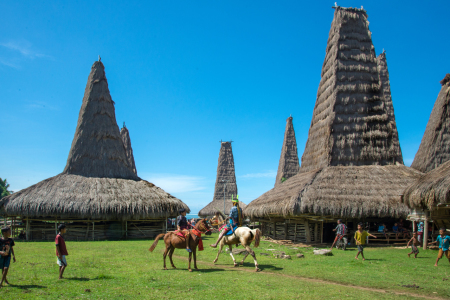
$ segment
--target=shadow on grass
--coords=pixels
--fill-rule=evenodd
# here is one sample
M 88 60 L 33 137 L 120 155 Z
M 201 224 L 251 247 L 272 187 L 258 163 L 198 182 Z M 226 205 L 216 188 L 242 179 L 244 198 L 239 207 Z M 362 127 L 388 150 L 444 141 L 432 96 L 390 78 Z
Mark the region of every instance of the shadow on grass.
M 385 261 L 385 259 L 372 259 L 368 258 L 370 259 L 366 258 L 365 261 Z
M 27 289 L 31 289 L 35 288 L 36 289 L 40 289 L 47 288 L 46 286 L 36 285 L 23 285 L 13 284 L 8 285 L 11 287 L 27 290 Z
M 217 269 L 200 269 L 196 270 L 194 268 L 192 273 L 205 273 L 220 272 L 227 271 L 224 269 L 219 268 Z M 189 272 L 187 268 L 175 268 L 177 269 L 170 268 L 166 269 L 168 270 L 161 269 L 164 271 L 178 271 Z
M 73 277 L 69 278 L 65 278 L 66 280 L 81 281 L 88 281 L 92 280 L 90 278 L 82 277 Z
M 283 270 L 284 268 L 279 267 L 272 265 L 262 264 L 258 264 L 258 267 L 262 270 L 271 270 L 275 271 L 279 270 Z M 244 262 L 244 264 L 240 266 L 242 267 L 240 268 L 245 267 L 253 267 L 254 269 L 254 263 L 248 262 Z

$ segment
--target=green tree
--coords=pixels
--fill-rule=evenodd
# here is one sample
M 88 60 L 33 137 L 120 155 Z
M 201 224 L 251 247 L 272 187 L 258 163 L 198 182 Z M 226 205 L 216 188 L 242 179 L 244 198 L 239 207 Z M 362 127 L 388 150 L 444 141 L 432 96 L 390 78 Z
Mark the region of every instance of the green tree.
M 8 188 L 11 186 L 7 183 L 7 179 L 3 180 L 0 177 L 0 199 L 13 193 L 13 192 L 8 190 Z

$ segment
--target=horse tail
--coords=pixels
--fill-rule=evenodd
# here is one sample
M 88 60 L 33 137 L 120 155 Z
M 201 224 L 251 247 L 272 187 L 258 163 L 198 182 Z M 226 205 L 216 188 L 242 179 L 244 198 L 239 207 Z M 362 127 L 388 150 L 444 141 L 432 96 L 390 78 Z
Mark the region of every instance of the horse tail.
M 260 229 L 256 228 L 258 229 L 255 229 L 255 236 L 254 241 L 255 243 L 254 242 L 255 247 L 258 247 L 260 243 L 261 233 Z
M 165 236 L 167 234 L 163 233 L 161 234 L 160 234 L 157 236 L 156 237 L 154 242 L 150 248 L 149 249 L 150 253 L 151 252 L 154 250 L 158 243 L 159 239 Z

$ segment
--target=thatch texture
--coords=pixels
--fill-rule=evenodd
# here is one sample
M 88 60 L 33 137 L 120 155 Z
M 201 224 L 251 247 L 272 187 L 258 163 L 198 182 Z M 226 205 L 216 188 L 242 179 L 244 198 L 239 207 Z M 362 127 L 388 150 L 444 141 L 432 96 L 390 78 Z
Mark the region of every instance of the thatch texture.
M 292 122 L 293 118 L 289 117 L 286 122 L 286 126 L 285 131 L 281 154 L 276 178 L 275 187 L 279 184 L 298 173 L 300 168 L 299 163 L 296 140 L 295 135 L 293 124 Z
M 305 150 L 302 159 L 300 172 L 307 172 L 329 166 L 389 165 L 402 162 L 402 157 L 398 145 L 398 137 L 394 136 L 389 117 L 386 112 L 383 98 L 380 94 L 380 86 L 377 61 L 368 25 L 367 15 L 365 11 L 361 9 L 345 8 L 337 7 L 334 16 L 329 35 L 317 97 Z
M 428 172 L 439 166 L 445 162 L 450 160 L 450 74 L 447 74 L 445 78 L 441 81 L 442 87 L 433 108 L 423 137 L 417 153 L 411 166 L 412 167 L 423 172 Z
M 332 166 L 308 172 L 300 173 L 264 194 L 249 204 L 244 211 L 245 215 L 252 218 L 264 218 L 278 216 L 287 217 L 303 214 L 326 215 L 347 218 L 376 217 L 392 217 L 405 216 L 410 212 L 409 208 L 400 201 L 400 196 L 406 187 L 410 185 L 423 174 L 415 170 L 399 164 L 400 165 L 379 166 L 375 165 L 367 166 Z
M 450 204 L 450 161 L 448 161 L 424 175 L 412 185 L 405 190 L 403 200 L 408 206 L 412 208 L 427 209 L 431 210 L 439 204 Z
M 103 62 L 97 61 L 93 65 L 89 76 L 84 95 L 76 129 L 66 166 L 63 173 L 68 174 L 80 175 L 90 177 L 100 177 L 134 179 L 139 179 L 128 164 L 124 146 L 116 120 L 114 104 L 110 94 L 106 77 Z
M 114 105 L 109 92 L 103 64 L 99 62 L 94 62 L 88 80 L 80 112 L 75 135 L 64 172 L 54 177 L 45 180 L 2 199 L 3 208 L 8 215 L 17 215 L 31 217 L 71 217 L 104 219 L 108 220 L 117 219 L 125 220 L 130 219 L 161 218 L 171 216 L 176 216 L 180 208 L 189 209 L 183 202 L 150 183 L 139 178 L 133 171 L 128 162 L 124 145 L 116 122 Z
M 129 131 L 125 126 L 125 123 L 124 125 L 120 132 L 123 143 L 126 151 L 126 155 L 128 163 L 131 168 L 136 175 L 137 175 L 137 171 L 136 168 L 135 163 L 132 146 L 131 147 L 131 142 L 130 138 Z
M 215 187 L 214 197 L 212 202 L 198 212 L 199 217 L 205 217 L 214 215 L 218 210 L 228 215 L 232 205 L 231 200 L 232 195 L 236 196 L 238 193 L 236 181 L 234 161 L 231 142 L 221 142 L 221 146 L 219 154 Z M 225 212 L 223 212 L 224 204 L 223 205 L 224 197 L 224 188 L 225 188 L 225 201 L 226 203 Z M 226 188 L 225 187 L 223 180 L 227 181 Z M 241 202 L 241 207 L 244 208 L 245 204 Z
M 180 208 L 190 209 L 184 203 L 153 184 L 144 180 L 132 180 L 116 178 L 99 178 L 68 174 L 59 174 L 9 196 L 6 200 L 5 210 L 8 215 L 18 215 L 30 217 L 43 217 L 47 216 L 62 217 L 70 217 L 113 220 L 124 220 L 154 218 L 159 218 L 177 215 Z

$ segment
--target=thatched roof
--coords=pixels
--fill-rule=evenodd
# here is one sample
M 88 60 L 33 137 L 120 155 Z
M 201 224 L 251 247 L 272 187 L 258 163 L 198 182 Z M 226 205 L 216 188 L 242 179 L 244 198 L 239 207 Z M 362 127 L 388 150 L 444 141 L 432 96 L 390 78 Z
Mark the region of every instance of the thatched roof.
M 235 172 L 234 159 L 232 151 L 232 147 L 231 142 L 221 142 L 221 146 L 219 154 L 215 187 L 214 197 L 212 202 L 198 212 L 198 216 L 203 217 L 214 215 L 217 210 L 223 211 L 224 187 L 224 181 L 227 181 L 225 192 L 226 206 L 224 214 L 228 214 L 232 205 L 231 200 L 232 195 L 238 195 Z M 241 202 L 241 207 L 245 207 L 245 204 Z
M 308 137 L 302 160 L 300 172 L 306 172 L 328 166 L 386 165 L 404 162 L 398 145 L 398 138 L 394 134 L 383 97 L 380 93 L 380 86 L 377 61 L 368 25 L 367 15 L 364 10 L 359 9 L 336 7 L 329 35 L 319 88 Z
M 94 62 L 88 80 L 78 120 L 76 131 L 65 169 L 62 173 L 2 199 L 3 208 L 6 214 L 33 217 L 68 217 L 106 219 L 123 219 L 156 218 L 177 215 L 179 208 L 189 209 L 184 203 L 149 182 L 140 179 L 133 171 L 128 162 L 124 145 L 116 122 L 114 103 L 111 98 L 102 62 Z
M 450 161 L 448 161 L 425 174 L 412 185 L 405 190 L 403 200 L 409 207 L 413 208 L 428 209 L 430 210 L 434 207 L 440 204 L 450 204 Z
M 373 217 L 394 217 L 405 216 L 410 212 L 409 208 L 400 201 L 401 195 L 406 187 L 410 185 L 423 174 L 415 170 L 399 164 L 400 165 L 380 166 L 375 165 L 367 166 L 332 166 L 317 170 L 300 173 L 262 195 L 247 206 L 244 212 L 249 218 L 259 218 L 281 216 L 286 218 L 302 214 L 327 215 L 348 218 Z
M 293 119 L 291 115 L 286 122 L 286 126 L 281 154 L 276 178 L 275 186 L 282 183 L 283 179 L 287 179 L 297 174 L 300 168 L 299 163 L 296 140 L 295 135 L 294 129 L 292 121 Z
M 450 74 L 447 74 L 443 80 L 441 81 L 442 87 L 433 108 L 423 137 L 417 153 L 411 166 L 412 167 L 423 172 L 428 172 L 439 166 L 450 159 Z
M 129 132 L 124 123 L 124 125 L 120 132 L 121 137 L 126 151 L 126 155 L 128 163 L 131 168 L 137 176 L 137 172 L 136 168 L 135 163 L 132 146 L 131 147 L 131 142 Z

